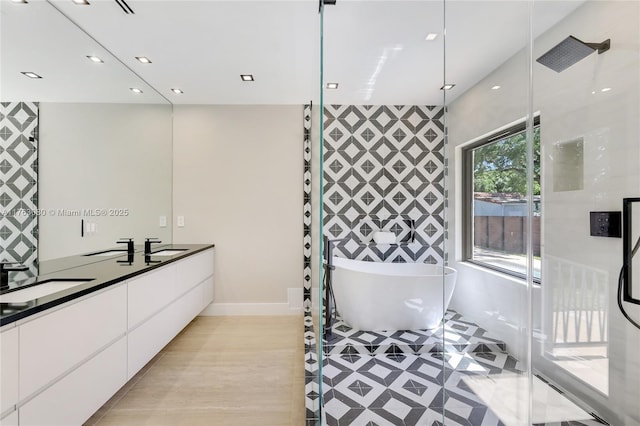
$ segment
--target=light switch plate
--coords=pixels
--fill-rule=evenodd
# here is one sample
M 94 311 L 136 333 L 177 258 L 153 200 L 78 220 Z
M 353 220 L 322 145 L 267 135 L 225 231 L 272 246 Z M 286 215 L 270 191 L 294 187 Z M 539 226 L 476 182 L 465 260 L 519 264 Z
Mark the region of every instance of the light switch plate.
M 166 227 L 167 225 L 167 217 L 165 216 L 160 216 L 159 219 L 159 226 L 162 227 Z
M 180 227 L 184 227 L 185 223 L 184 220 L 184 216 L 178 216 L 177 219 L 177 226 Z

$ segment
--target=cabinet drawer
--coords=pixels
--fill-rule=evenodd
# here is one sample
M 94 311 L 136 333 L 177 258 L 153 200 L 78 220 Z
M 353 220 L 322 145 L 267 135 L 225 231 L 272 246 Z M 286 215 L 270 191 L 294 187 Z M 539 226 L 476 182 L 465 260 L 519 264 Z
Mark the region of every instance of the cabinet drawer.
M 203 293 L 202 287 L 198 286 L 128 334 L 128 380 L 132 377 L 184 328 L 201 310 Z
M 167 265 L 167 266 L 135 278 L 127 283 L 128 290 L 128 329 L 135 327 L 156 313 L 174 300 L 179 296 L 179 291 L 176 287 L 176 269 L 175 265 Z
M 212 275 L 211 277 L 206 280 L 201 284 L 203 288 L 203 304 L 202 309 L 206 308 L 209 304 L 213 302 L 214 288 L 214 279 Z
M 126 286 L 120 285 L 102 293 L 80 301 L 21 325 L 19 331 L 20 365 L 19 369 L 20 389 L 20 399 L 27 397 L 64 373 L 75 367 L 126 332 Z
M 0 421 L 0 426 L 17 426 L 19 425 L 18 416 L 18 411 L 14 411 L 14 412 L 1 420 Z
M 111 397 L 126 381 L 126 337 L 122 338 L 97 355 L 34 398 L 19 409 L 20 426 L 35 425 L 59 426 L 81 425 Z
M 19 394 L 19 354 L 18 331 L 16 327 L 5 331 L 0 334 L 0 378 L 1 382 L 0 393 L 0 414 L 2 414 L 18 402 Z
M 191 256 L 177 263 L 177 276 L 179 284 L 185 291 L 200 283 L 213 274 L 214 252 L 212 248 L 204 252 Z

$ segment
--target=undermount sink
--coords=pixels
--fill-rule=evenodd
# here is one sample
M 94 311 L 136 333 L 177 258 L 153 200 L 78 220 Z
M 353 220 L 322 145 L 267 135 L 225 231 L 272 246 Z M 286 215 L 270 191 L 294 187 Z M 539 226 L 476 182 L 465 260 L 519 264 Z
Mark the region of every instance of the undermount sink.
M 87 254 L 84 256 L 108 256 L 121 255 L 127 253 L 127 250 L 119 250 L 113 249 L 115 250 L 108 250 L 95 253 Z
M 167 249 L 151 253 L 152 256 L 172 256 L 180 253 L 187 250 L 185 249 Z
M 52 279 L 18 290 L 12 291 L 8 293 L 0 295 L 0 303 L 22 303 L 34 300 L 64 290 L 92 281 L 92 279 Z

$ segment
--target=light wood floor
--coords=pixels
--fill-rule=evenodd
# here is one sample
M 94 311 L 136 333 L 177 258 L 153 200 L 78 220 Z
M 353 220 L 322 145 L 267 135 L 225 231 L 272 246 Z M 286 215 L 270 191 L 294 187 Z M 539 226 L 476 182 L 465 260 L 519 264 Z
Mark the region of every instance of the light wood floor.
M 142 371 L 132 379 L 88 421 L 85 425 L 225 425 L 296 426 L 305 424 L 304 393 L 304 358 L 303 323 L 301 315 L 277 317 L 198 317 L 157 355 Z

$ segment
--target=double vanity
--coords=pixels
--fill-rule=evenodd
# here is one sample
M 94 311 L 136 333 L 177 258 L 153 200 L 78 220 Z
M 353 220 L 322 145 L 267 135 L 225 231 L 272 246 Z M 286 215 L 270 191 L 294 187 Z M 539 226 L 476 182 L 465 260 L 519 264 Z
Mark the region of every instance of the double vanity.
M 39 275 L 10 284 L 0 295 L 0 422 L 2 426 L 25 425 L 63 425 L 82 424 L 107 401 L 213 300 L 213 245 L 174 245 L 155 248 L 145 256 L 145 250 L 111 250 L 44 262 L 40 266 Z

